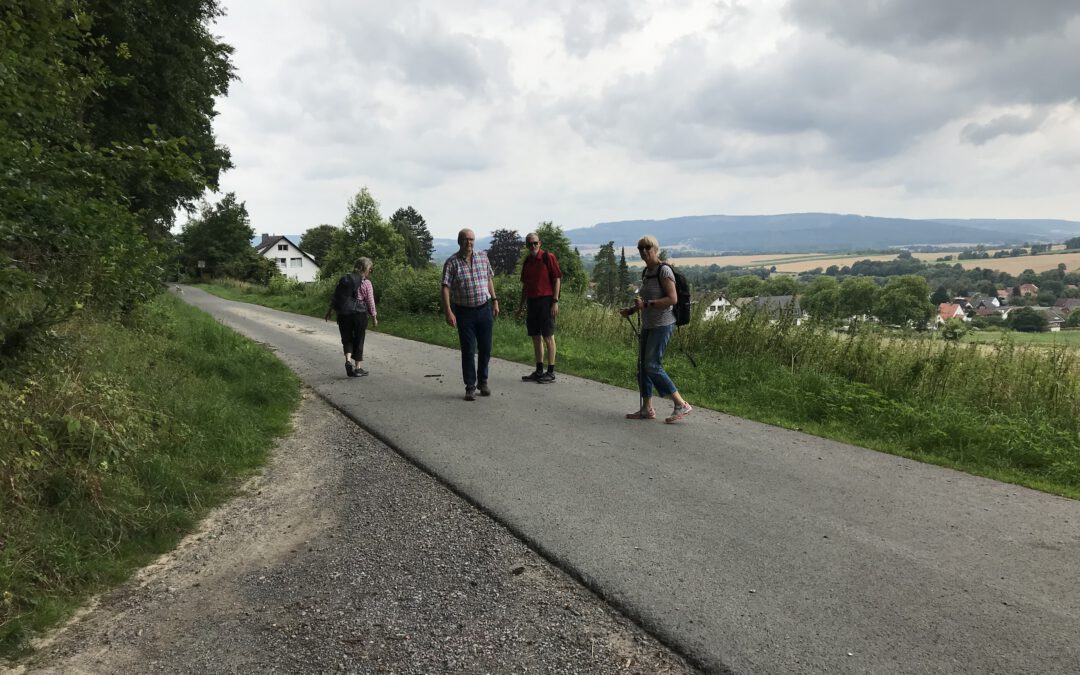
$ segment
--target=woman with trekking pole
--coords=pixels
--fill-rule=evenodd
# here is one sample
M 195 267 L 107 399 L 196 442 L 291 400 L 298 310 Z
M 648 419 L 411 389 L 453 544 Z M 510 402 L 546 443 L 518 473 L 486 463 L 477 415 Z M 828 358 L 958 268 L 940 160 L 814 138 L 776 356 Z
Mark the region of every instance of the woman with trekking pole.
M 682 397 L 662 366 L 664 353 L 676 327 L 676 319 L 672 308 L 677 302 L 675 276 L 670 266 L 660 260 L 660 247 L 656 238 L 651 235 L 645 235 L 638 241 L 638 252 L 646 266 L 640 289 L 633 306 L 622 309 L 621 314 L 627 317 L 639 312 L 640 318 L 638 383 L 641 398 L 639 410 L 626 415 L 627 419 L 655 419 L 656 412 L 652 405 L 653 389 L 662 397 L 669 397 L 674 403 L 673 413 L 665 419 L 665 423 L 675 423 L 687 416 L 694 409 Z

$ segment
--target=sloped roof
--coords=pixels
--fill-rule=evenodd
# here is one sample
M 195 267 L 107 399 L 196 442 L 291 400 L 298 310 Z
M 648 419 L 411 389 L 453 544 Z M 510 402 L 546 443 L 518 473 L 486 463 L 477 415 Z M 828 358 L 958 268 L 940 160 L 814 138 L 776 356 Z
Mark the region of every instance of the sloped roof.
M 310 255 L 305 252 L 295 243 L 285 236 L 272 236 L 256 245 L 256 249 L 259 254 L 263 255 L 280 242 L 284 241 L 290 244 L 300 252 L 305 257 L 318 267 L 319 263 Z

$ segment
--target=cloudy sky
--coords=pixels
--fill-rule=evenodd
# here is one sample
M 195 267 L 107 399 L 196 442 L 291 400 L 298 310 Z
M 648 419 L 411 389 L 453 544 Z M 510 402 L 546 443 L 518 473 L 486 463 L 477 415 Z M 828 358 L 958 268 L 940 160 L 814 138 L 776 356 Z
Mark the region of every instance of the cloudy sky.
M 482 235 L 502 226 L 524 232 L 542 219 L 570 229 L 613 220 L 711 214 L 762 214 L 821 211 L 904 217 L 1080 218 L 1080 3 L 1074 0 L 405 0 L 221 0 L 227 13 L 212 30 L 232 46 L 239 80 L 219 105 L 218 136 L 232 151 L 236 167 L 223 177 L 222 188 L 246 202 L 257 232 L 298 234 L 318 223 L 341 223 L 348 199 L 367 185 L 388 217 L 399 206 L 415 206 L 436 237 L 449 237 L 467 225 Z

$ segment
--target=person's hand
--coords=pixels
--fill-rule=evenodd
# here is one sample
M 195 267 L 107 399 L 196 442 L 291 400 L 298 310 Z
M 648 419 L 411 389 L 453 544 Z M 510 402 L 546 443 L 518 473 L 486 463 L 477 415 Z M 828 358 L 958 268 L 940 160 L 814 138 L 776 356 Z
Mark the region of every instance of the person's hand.
M 553 302 L 550 311 L 550 315 L 553 319 L 558 317 L 559 312 L 559 305 L 557 302 Z
M 524 304 L 519 306 L 515 313 L 515 317 L 518 321 L 524 316 L 525 310 Z
M 500 304 L 497 300 L 493 302 L 492 309 L 493 318 L 497 318 L 500 313 Z
M 452 311 L 447 311 L 445 317 L 447 324 L 451 327 L 456 327 L 456 317 Z
M 329 308 L 324 316 L 324 321 L 329 321 L 330 318 L 333 311 Z
M 619 310 L 620 315 L 624 317 L 628 317 L 637 311 L 635 307 L 627 307 Z
M 372 316 L 373 325 L 376 329 L 377 328 L 379 324 L 378 320 L 376 316 Z

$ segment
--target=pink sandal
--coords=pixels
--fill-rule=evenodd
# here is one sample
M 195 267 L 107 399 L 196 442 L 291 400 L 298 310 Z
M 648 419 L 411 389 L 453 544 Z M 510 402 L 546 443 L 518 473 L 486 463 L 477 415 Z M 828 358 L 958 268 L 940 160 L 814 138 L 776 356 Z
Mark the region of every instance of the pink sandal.
M 635 419 L 639 420 L 646 419 L 656 419 L 656 410 L 650 407 L 648 408 L 643 408 L 637 411 L 625 415 L 625 419 Z

